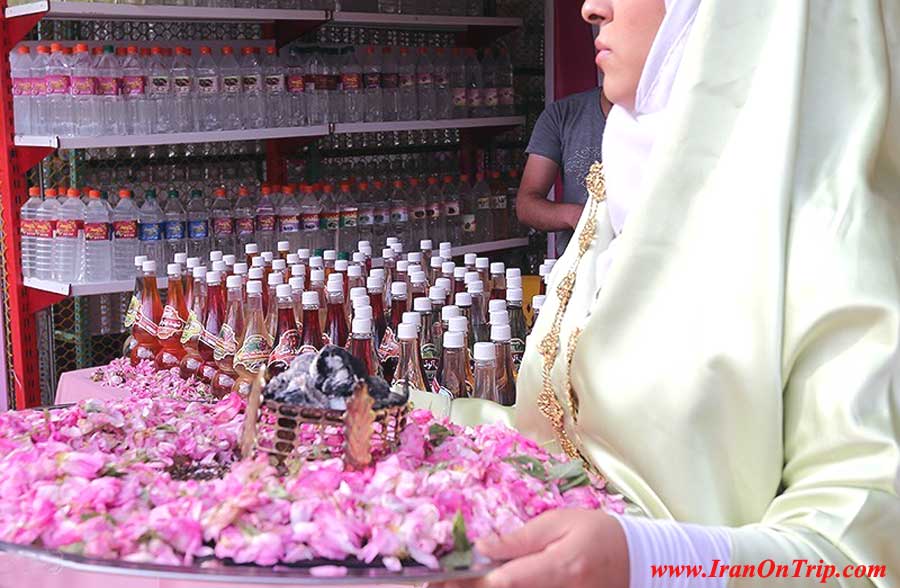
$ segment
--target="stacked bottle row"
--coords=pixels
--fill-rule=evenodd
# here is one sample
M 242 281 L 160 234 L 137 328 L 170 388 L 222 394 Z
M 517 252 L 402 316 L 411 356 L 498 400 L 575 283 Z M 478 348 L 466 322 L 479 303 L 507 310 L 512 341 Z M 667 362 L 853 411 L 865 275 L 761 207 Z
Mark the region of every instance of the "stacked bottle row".
M 75 1 L 94 2 L 110 4 L 133 5 L 153 5 L 186 6 L 232 8 L 257 8 L 299 10 L 332 10 L 336 8 L 335 0 L 72 0 Z M 14 0 L 10 2 L 10 6 L 27 3 L 31 0 Z
M 345 11 L 374 12 L 393 14 L 411 14 L 457 16 L 482 16 L 484 12 L 484 0 L 341 0 L 340 9 Z
M 514 115 L 513 69 L 507 51 L 486 49 L 480 62 L 474 49 L 410 47 L 295 46 L 278 53 L 274 47 L 201 47 L 195 51 L 187 47 L 90 47 L 82 42 L 71 47 L 56 43 L 33 47 L 21 45 L 9 56 L 13 85 L 15 130 L 18 134 L 75 136 L 128 135 L 304 126 L 343 123 L 442 119 Z
M 46 190 L 42 199 L 39 188 L 32 187 L 21 211 L 22 264 L 24 276 L 66 283 L 94 283 L 131 279 L 133 258 L 142 254 L 160 267 L 177 253 L 204 258 L 213 250 L 241 257 L 252 242 L 267 250 L 292 251 L 300 248 L 348 257 L 361 239 L 379 252 L 387 243 L 387 235 L 395 235 L 405 248 L 425 239 L 470 244 L 507 238 L 516 232 L 514 194 L 518 176 L 513 170 L 505 183 L 499 172 L 476 174 L 474 185 L 467 175 L 428 178 L 425 187 L 415 177 L 385 185 L 381 181 L 317 185 L 264 186 L 258 192 L 242 187 L 236 199 L 231 199 L 223 188 L 215 190 L 211 202 L 198 190 L 192 191 L 185 207 L 181 193 L 170 190 L 162 207 L 155 189 L 146 191 L 139 208 L 130 190 L 119 190 L 113 207 L 98 190 Z
M 399 242 L 391 236 L 382 269 L 371 267 L 371 244 L 361 241 L 351 261 L 311 256 L 308 250 L 278 255 L 258 251 L 258 244 L 249 244 L 250 253 L 239 262 L 214 251 L 208 269 L 199 258 L 180 255 L 168 266 L 168 297 L 163 307 L 156 281 L 156 262 L 138 255 L 133 262 L 139 269 L 125 324 L 133 329 L 127 348 L 132 361 L 152 359 L 160 369 L 179 368 L 183 378 L 194 377 L 209 384 L 219 397 L 233 391 L 246 394 L 261 369 L 269 378 L 285 370 L 295 356 L 331 345 L 345 347 L 365 364 L 370 374 L 382 376 L 390 382 L 459 397 L 483 397 L 511 406 L 515 401 L 515 380 L 527 338 L 520 271 L 473 255 L 464 257 L 464 265 L 457 267 L 450 257 L 450 243 L 441 243 L 436 255 L 429 240 L 421 241 L 421 249 L 398 259 Z M 538 311 L 544 299 L 541 295 L 531 303 Z

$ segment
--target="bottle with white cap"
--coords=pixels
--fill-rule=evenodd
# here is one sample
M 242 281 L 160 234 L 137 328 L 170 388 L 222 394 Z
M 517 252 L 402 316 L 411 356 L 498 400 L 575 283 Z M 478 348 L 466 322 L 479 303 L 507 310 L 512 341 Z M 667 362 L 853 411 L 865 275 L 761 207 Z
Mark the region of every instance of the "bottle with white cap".
M 304 281 L 303 277 L 297 276 L 292 276 L 288 282 L 291 287 L 294 312 L 298 323 L 298 329 L 302 328 L 301 320 L 302 316 L 302 295 L 304 291 Z
M 244 295 L 243 280 L 241 276 L 231 275 L 226 278 L 226 303 L 225 318 L 220 329 L 214 352 L 214 358 L 218 369 L 212 377 L 211 381 L 213 394 L 218 398 L 222 398 L 230 393 L 233 388 L 238 376 L 234 366 L 234 357 L 238 349 L 238 339 L 245 330 Z
M 418 263 L 420 263 L 424 260 L 428 260 L 432 258 L 433 246 L 432 240 L 428 239 L 420 240 L 420 257 Z
M 471 283 L 477 281 L 481 281 L 481 274 L 476 271 L 466 271 L 464 278 L 464 282 L 466 287 Z
M 198 379 L 206 383 L 211 383 L 213 377 L 218 368 L 215 362 L 214 354 L 219 342 L 219 334 L 225 318 L 225 290 L 222 283 L 222 273 L 214 270 L 206 273 L 207 296 L 198 346 L 199 353 L 203 362 L 195 374 Z
M 265 264 L 265 268 L 271 268 L 272 263 L 274 259 L 274 254 L 270 251 L 262 251 L 260 254 Z
M 320 306 L 319 309 L 319 317 L 320 315 L 319 326 L 320 330 L 324 329 L 326 315 L 325 303 L 327 300 L 325 278 L 325 272 L 321 269 L 315 269 L 311 271 L 310 286 L 306 291 L 313 291 L 317 293 Z
M 403 323 L 399 325 L 398 334 L 400 352 L 398 365 L 394 380 L 394 384 L 407 385 L 413 389 L 427 391 L 431 389 L 426 383 L 423 373 L 419 341 L 418 328 L 415 324 Z
M 460 308 L 455 305 L 445 305 L 441 310 L 441 314 L 442 332 L 449 332 L 449 320 L 452 318 L 461 316 Z
M 232 254 L 224 255 L 222 261 L 224 262 L 226 275 L 227 276 L 233 275 L 233 269 L 236 262 L 236 256 Z
M 222 261 L 224 256 L 223 251 L 219 250 L 212 250 L 209 254 L 209 262 Z
M 490 291 L 490 262 L 489 258 L 485 257 L 477 257 L 475 265 L 475 270 L 480 274 L 480 278 L 484 285 L 486 290 Z
M 248 266 L 252 266 L 252 262 L 253 258 L 259 254 L 259 246 L 255 243 L 247 243 L 244 247 L 246 262 Z
M 508 324 L 494 324 L 491 328 L 491 340 L 494 344 L 496 355 L 496 370 L 497 402 L 505 406 L 511 406 L 515 404 L 516 398 L 516 381 L 517 375 L 514 364 L 510 342 L 510 328 Z
M 301 321 L 303 327 L 300 353 L 316 353 L 323 345 L 323 339 L 320 321 L 320 296 L 318 291 L 304 291 L 302 297 L 303 313 Z
M 506 284 L 507 290 L 515 288 L 522 288 L 522 278 L 519 276 L 513 276 L 506 279 Z
M 421 331 L 422 325 L 422 318 L 420 313 L 413 311 L 408 311 L 403 313 L 402 323 L 412 324 L 416 326 L 419 331 Z
M 444 295 L 444 300 L 440 305 L 447 305 L 451 303 L 454 292 L 454 284 L 452 280 L 447 278 L 441 277 L 436 282 L 435 287 L 439 288 L 443 291 Z
M 246 398 L 260 370 L 266 367 L 271 350 L 270 340 L 265 326 L 262 302 L 263 285 L 261 281 L 252 280 L 247 283 L 246 288 L 247 295 L 244 311 L 244 327 L 241 337 L 240 345 L 234 356 L 233 365 L 238 376 L 232 389 Z
M 381 376 L 382 372 L 381 365 L 375 350 L 372 333 L 372 320 L 369 318 L 354 318 L 351 327 L 351 334 L 349 346 L 349 353 L 362 362 L 369 376 Z
M 495 299 L 491 300 L 488 304 L 488 311 L 489 313 L 497 311 L 507 311 L 507 303 L 505 299 Z
M 177 367 L 185 354 L 185 350 L 181 342 L 181 337 L 188 318 L 188 312 L 187 303 L 184 296 L 183 283 L 181 277 L 181 265 L 177 263 L 167 265 L 167 272 L 169 280 L 166 304 L 163 309 L 157 333 L 160 344 L 160 350 L 155 359 L 157 369 L 165 370 Z
M 499 402 L 497 394 L 496 367 L 496 351 L 492 342 L 479 342 L 475 344 L 473 353 L 474 361 L 474 397 Z
M 408 305 L 406 282 L 396 281 L 391 284 L 391 308 L 387 327 L 378 350 L 386 380 L 392 381 L 399 359 L 400 349 L 397 335 L 399 326 L 403 321 L 403 314 L 407 311 Z
M 335 264 L 337 260 L 337 251 L 330 249 L 328 249 L 323 252 L 324 267 L 326 275 L 326 278 L 332 274 L 335 268 Z
M 442 257 L 444 261 L 452 261 L 452 243 L 447 241 L 439 243 L 439 253 L 440 257 Z
M 232 274 L 235 275 L 241 276 L 244 281 L 246 282 L 247 275 L 248 271 L 248 267 L 246 263 L 242 262 L 236 262 L 232 268 Z
M 284 284 L 284 277 L 282 273 L 278 272 L 268 273 L 267 282 L 267 289 L 263 296 L 264 309 L 266 313 L 266 323 L 271 337 L 274 333 L 277 324 L 277 306 L 275 303 L 277 296 L 277 286 Z
M 347 314 L 344 305 L 345 300 L 344 295 L 344 288 L 343 281 L 339 279 L 329 279 L 327 286 L 327 312 L 325 329 L 324 333 L 326 344 L 336 345 L 340 347 L 345 347 L 349 336 L 349 328 L 347 322 Z
M 363 266 L 356 264 L 348 266 L 346 276 L 347 274 L 347 285 L 348 291 L 359 287 L 366 288 L 366 279 L 364 275 Z
M 468 378 L 467 368 L 468 364 L 464 333 L 460 332 L 445 332 L 443 336 L 443 352 L 438 374 L 439 389 L 438 393 L 452 399 L 471 397 L 474 386 L 474 381 Z
M 472 330 L 472 300 L 471 295 L 467 292 L 463 292 L 456 294 L 455 299 L 456 306 L 460 309 L 461 316 L 465 317 L 467 324 L 466 330 L 467 332 L 467 346 L 471 352 L 471 350 L 475 341 L 475 336 Z
M 451 261 L 443 261 L 441 265 L 440 275 L 439 278 L 441 277 L 446 278 L 452 281 L 454 278 L 454 273 L 456 268 L 456 264 Z
M 142 261 L 142 292 L 132 329 L 132 335 L 136 344 L 131 350 L 130 355 L 131 363 L 134 365 L 143 360 L 153 361 L 160 350 L 160 346 L 158 338 L 158 327 L 162 314 L 162 306 L 158 291 L 156 273 L 156 262 L 152 260 Z
M 495 262 L 490 264 L 490 285 L 491 283 L 490 296 L 490 300 L 505 300 L 507 284 L 506 284 L 505 265 L 501 262 Z
M 430 283 L 434 284 L 438 278 L 442 277 L 442 267 L 444 263 L 443 258 L 435 256 L 430 258 L 429 264 L 429 268 L 428 277 Z
M 487 300 L 484 291 L 484 284 L 480 281 L 476 280 L 468 284 L 467 290 L 471 298 L 472 302 L 470 317 L 472 324 L 472 332 L 475 337 L 475 342 L 483 342 L 489 340 L 489 326 L 487 323 Z
M 500 310 L 496 311 L 492 311 L 488 314 L 490 315 L 489 322 L 490 326 L 499 325 L 509 325 L 509 314 L 507 310 Z
M 226 270 L 226 264 L 222 259 L 217 261 L 211 262 L 211 271 L 217 271 L 224 275 Z
M 383 337 L 388 326 L 384 296 L 384 281 L 382 277 L 373 273 L 367 280 L 367 288 L 370 304 L 373 310 L 373 325 L 375 337 L 375 344 L 377 350 L 379 348 Z
M 510 278 L 517 277 L 521 278 L 521 268 L 507 268 L 505 275 L 507 282 Z
M 291 245 L 290 241 L 286 240 L 278 241 L 276 245 L 278 256 L 286 262 L 287 262 L 287 258 L 291 251 Z
M 345 308 L 349 317 L 355 304 L 358 304 L 354 301 L 358 300 L 360 305 L 371 305 L 368 295 L 368 291 L 364 284 L 365 282 L 363 279 L 363 285 L 351 287 L 349 291 L 349 295 L 348 299 L 345 303 Z M 361 304 L 364 299 L 365 304 Z
M 134 256 L 135 278 L 133 292 L 126 311 L 124 314 L 123 324 L 126 329 L 130 329 L 134 324 L 140 309 L 144 286 L 143 283 L 143 275 L 142 266 L 143 262 L 147 261 L 147 256 L 142 255 Z M 126 345 L 126 349 L 130 351 L 134 344 Z
M 477 254 L 473 253 L 466 253 L 464 256 L 464 265 L 467 271 L 474 271 L 476 268 Z
M 423 371 L 426 382 L 432 382 L 436 378 L 439 365 L 441 352 L 440 343 L 443 332 L 439 311 L 440 305 L 433 305 L 430 298 L 419 298 L 414 301 L 414 310 L 422 317 L 421 321 L 420 350 Z M 435 288 L 431 288 L 430 294 L 434 294 L 442 303 L 443 300 L 443 292 Z
M 273 273 L 281 273 L 283 282 L 281 283 L 286 283 L 290 276 L 286 261 L 280 258 L 274 258 L 271 265 L 271 269 Z
M 206 280 L 207 268 L 201 265 L 192 269 L 193 283 L 191 290 L 191 294 L 188 304 L 188 319 L 181 337 L 181 343 L 184 347 L 186 352 L 180 363 L 180 374 L 182 378 L 187 379 L 193 376 L 199 369 L 203 362 L 202 358 L 199 353 L 199 339 L 203 330 L 208 290 Z
M 546 295 L 535 295 L 532 299 L 532 321 L 530 326 L 529 335 L 534 328 L 534 327 L 539 317 L 541 309 L 544 304 L 546 300 Z
M 410 296 L 413 304 L 418 298 L 427 298 L 429 285 L 426 273 L 419 270 L 409 274 L 410 282 Z
M 509 322 L 511 329 L 511 340 L 510 340 L 516 372 L 518 371 L 525 349 L 525 342 L 527 335 L 527 331 L 522 306 L 523 292 L 521 288 L 515 288 L 507 290 L 507 300 L 509 316 Z
M 474 345 L 472 342 L 472 335 L 469 331 L 471 324 L 465 316 L 463 315 L 457 317 L 453 317 L 448 320 L 449 332 L 459 332 L 463 333 L 466 347 L 467 362 L 466 363 L 467 374 L 471 377 L 472 363 L 472 353 Z
M 271 378 L 287 370 L 294 358 L 302 353 L 302 343 L 301 336 L 297 328 L 297 321 L 294 315 L 291 286 L 287 284 L 280 284 L 276 289 L 277 327 L 272 338 L 273 347 L 269 357 L 267 368 L 267 376 Z
M 201 259 L 198 257 L 188 257 L 186 260 L 186 267 L 182 277 L 184 288 L 184 293 L 185 299 L 189 305 L 191 298 L 191 294 L 193 282 L 193 269 L 201 265 Z
M 184 268 L 186 265 L 188 257 L 186 252 L 176 252 L 173 257 L 173 262 L 179 264 Z

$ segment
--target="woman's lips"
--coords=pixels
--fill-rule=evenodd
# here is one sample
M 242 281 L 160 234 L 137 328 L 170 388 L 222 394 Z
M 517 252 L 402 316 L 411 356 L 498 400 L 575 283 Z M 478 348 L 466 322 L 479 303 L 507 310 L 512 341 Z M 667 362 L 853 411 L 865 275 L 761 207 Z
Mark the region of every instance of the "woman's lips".
M 612 51 L 608 48 L 604 48 L 599 50 L 595 58 L 595 62 L 597 66 L 601 68 L 603 67 L 603 63 L 606 59 L 612 55 Z

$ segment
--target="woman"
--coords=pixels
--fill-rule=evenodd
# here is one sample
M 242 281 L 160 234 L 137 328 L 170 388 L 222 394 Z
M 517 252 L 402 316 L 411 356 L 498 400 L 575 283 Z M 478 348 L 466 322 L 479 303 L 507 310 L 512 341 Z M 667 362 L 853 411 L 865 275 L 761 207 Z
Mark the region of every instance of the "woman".
M 519 378 L 519 401 L 511 422 L 521 430 L 590 463 L 632 502 L 633 512 L 619 519 L 597 512 L 556 512 L 543 515 L 512 535 L 480 542 L 484 554 L 507 563 L 473 586 L 535 587 L 755 586 L 900 586 L 900 505 L 898 483 L 900 296 L 900 0 L 833 2 L 810 0 L 587 0 L 583 7 L 584 18 L 602 25 L 597 42 L 607 95 L 615 104 L 603 142 L 607 186 L 596 171 L 589 178 L 592 195 L 570 245 L 551 276 L 553 286 L 529 345 Z M 715 579 L 650 578 L 650 564 L 700 564 L 709 573 L 714 562 L 743 567 Z M 499 409 L 471 400 L 453 403 L 453 418 L 462 422 L 504 419 Z M 858 564 L 875 565 L 868 578 L 830 577 Z M 788 566 L 790 577 L 765 577 L 768 562 Z

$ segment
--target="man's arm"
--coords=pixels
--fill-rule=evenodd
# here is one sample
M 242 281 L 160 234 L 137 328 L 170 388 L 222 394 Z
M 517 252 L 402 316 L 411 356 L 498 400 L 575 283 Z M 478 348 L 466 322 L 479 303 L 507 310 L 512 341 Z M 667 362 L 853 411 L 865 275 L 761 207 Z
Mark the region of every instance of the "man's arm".
M 531 153 L 528 158 L 518 192 L 516 205 L 518 218 L 521 223 L 540 231 L 556 231 L 574 229 L 582 213 L 583 205 L 578 204 L 558 203 L 547 200 L 547 196 L 559 173 L 559 165 L 551 159 Z

